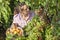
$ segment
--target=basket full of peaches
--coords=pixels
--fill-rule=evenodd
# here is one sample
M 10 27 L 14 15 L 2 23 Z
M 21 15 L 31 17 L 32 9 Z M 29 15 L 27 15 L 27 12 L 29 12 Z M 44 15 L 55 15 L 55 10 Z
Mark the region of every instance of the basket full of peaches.
M 20 28 L 13 24 L 10 28 L 7 29 L 6 34 L 7 36 L 9 34 L 21 36 L 23 35 L 23 31 L 22 28 Z

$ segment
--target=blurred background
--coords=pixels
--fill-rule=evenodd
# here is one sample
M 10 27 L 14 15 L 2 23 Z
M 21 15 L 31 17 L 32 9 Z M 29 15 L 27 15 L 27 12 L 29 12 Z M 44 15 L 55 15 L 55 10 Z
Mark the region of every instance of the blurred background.
M 31 7 L 31 11 L 32 10 L 38 9 L 41 5 L 45 8 L 44 9 L 49 17 L 51 17 L 51 15 L 54 15 L 51 22 L 53 24 L 57 27 L 55 27 L 57 38 L 59 36 L 60 39 L 60 0 L 0 0 L 0 40 L 5 40 L 5 33 L 8 27 L 9 28 L 11 26 L 13 18 L 14 7 L 18 5 L 19 2 L 24 2 Z M 49 37 L 48 34 L 46 34 L 47 38 L 46 40 L 50 39 L 47 37 Z M 48 33 L 50 32 L 52 31 L 48 31 Z M 47 28 L 47 30 L 48 30 L 48 29 Z M 50 37 L 51 37 L 51 36 L 50 35 Z

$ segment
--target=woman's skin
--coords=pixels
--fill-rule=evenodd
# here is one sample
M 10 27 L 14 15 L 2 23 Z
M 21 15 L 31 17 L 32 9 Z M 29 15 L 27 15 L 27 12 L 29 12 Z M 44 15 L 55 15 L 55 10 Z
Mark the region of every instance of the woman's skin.
M 30 11 L 28 6 L 27 5 L 23 5 L 21 8 L 21 13 L 20 13 L 23 19 L 26 20 L 30 17 L 29 16 Z

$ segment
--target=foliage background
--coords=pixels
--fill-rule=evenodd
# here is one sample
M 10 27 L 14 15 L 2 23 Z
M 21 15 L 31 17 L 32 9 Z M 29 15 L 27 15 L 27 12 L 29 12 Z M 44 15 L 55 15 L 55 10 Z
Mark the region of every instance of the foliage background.
M 14 11 L 14 8 L 15 6 L 18 5 L 18 2 L 26 2 L 27 5 L 29 5 L 32 8 L 32 10 L 38 9 L 42 5 L 44 6 L 45 11 L 46 11 L 48 16 L 51 17 L 52 14 L 54 14 L 52 21 L 51 21 L 51 24 L 53 24 L 54 25 L 54 27 L 51 32 L 51 30 L 50 28 L 46 28 L 46 31 L 45 31 L 46 35 L 45 36 L 46 36 L 46 40 L 53 40 L 49 38 L 52 38 L 52 37 L 55 38 L 56 37 L 57 38 L 59 37 L 60 38 L 60 0 L 0 0 L 0 21 L 2 25 L 5 30 L 8 28 L 9 28 L 12 22 L 13 19 L 13 11 Z M 53 35 L 55 33 L 55 37 L 54 37 L 51 35 L 52 31 L 56 31 L 56 33 L 55 32 L 53 32 Z M 54 30 L 53 30 L 54 29 Z M 58 39 L 57 40 L 58 40 Z

